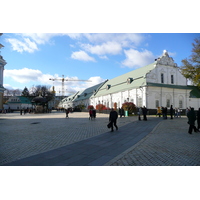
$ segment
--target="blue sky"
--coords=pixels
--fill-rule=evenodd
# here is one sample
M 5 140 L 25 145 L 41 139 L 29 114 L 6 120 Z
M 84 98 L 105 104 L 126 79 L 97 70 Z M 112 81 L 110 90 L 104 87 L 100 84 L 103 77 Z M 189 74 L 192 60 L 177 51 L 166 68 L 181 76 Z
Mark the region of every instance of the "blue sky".
M 169 54 L 180 67 L 181 60 L 191 55 L 192 43 L 200 34 L 196 33 L 142 33 L 144 34 L 136 33 L 89 33 L 77 33 L 73 34 L 57 33 L 50 34 L 34 33 L 19 34 L 11 33 L 4 33 L 1 37 L 1 42 L 5 47 L 1 50 L 1 54 L 7 62 L 4 72 L 4 88 L 24 89 L 24 87 L 30 88 L 35 85 L 46 85 L 50 86 L 54 85 L 58 94 L 61 89 L 61 81 L 52 82 L 49 78 L 62 78 L 62 74 L 66 78 L 84 80 L 90 80 L 91 82 L 70 81 L 70 82 L 65 81 L 65 86 L 66 96 L 70 92 L 74 92 L 99 83 L 107 79 L 111 79 L 135 69 L 151 63 L 163 53 L 163 50 L 167 50 Z
M 24 89 L 24 87 L 30 88 L 37 85 L 55 86 L 57 93 L 62 90 L 61 81 L 50 81 L 49 78 L 62 78 L 62 74 L 66 78 L 77 80 L 89 80 L 92 82 L 83 82 L 77 81 L 65 82 L 65 87 L 66 95 L 86 88 L 97 84 L 105 80 L 114 78 L 137 68 L 142 67 L 153 62 L 157 58 L 162 55 L 163 50 L 167 50 L 169 54 L 180 67 L 181 60 L 190 56 L 194 38 L 199 37 L 198 15 L 199 11 L 198 7 L 194 6 L 195 0 L 191 0 L 190 3 L 182 3 L 180 8 L 180 3 L 170 0 L 167 2 L 161 2 L 156 0 L 132 2 L 131 0 L 119 1 L 115 1 L 114 5 L 112 1 L 98 1 L 94 4 L 92 0 L 80 1 L 82 0 L 72 1 L 57 0 L 56 4 L 49 1 L 47 6 L 46 1 L 29 1 L 30 5 L 24 6 L 28 3 L 24 0 L 15 1 L 5 1 L 1 4 L 4 9 L 1 10 L 1 32 L 5 33 L 0 37 L 0 41 L 5 47 L 1 50 L 1 54 L 7 63 L 4 72 L 4 88 Z

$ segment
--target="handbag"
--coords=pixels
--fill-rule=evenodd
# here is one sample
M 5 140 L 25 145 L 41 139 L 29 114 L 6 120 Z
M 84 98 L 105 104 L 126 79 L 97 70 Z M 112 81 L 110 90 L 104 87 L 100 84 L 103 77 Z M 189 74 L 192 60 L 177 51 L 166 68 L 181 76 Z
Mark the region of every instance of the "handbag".
M 109 128 L 111 128 L 111 122 L 109 122 L 107 126 Z

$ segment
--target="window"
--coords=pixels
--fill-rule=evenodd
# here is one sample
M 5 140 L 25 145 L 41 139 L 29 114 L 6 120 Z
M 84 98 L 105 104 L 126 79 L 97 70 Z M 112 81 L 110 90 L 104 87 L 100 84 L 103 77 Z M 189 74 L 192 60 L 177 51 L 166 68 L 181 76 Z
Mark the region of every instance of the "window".
M 165 74 L 161 73 L 161 83 L 164 83 L 164 75 Z
M 183 106 L 183 101 L 181 100 L 179 100 L 179 108 L 182 108 Z
M 171 84 L 174 84 L 174 77 L 175 76 L 171 75 Z
M 170 99 L 167 99 L 167 103 L 166 107 L 170 107 Z
M 128 78 L 127 80 L 127 84 L 131 84 L 133 82 L 133 78 Z
M 106 87 L 107 91 L 111 86 L 112 85 L 107 85 Z
M 159 107 L 159 100 L 156 100 L 155 102 L 155 106 L 156 108 Z

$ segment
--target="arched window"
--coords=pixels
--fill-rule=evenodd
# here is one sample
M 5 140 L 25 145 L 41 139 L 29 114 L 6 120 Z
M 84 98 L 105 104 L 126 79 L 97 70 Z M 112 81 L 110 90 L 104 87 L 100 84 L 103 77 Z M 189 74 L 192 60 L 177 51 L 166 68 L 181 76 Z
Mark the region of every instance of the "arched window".
M 159 107 L 159 100 L 156 100 L 155 102 L 155 106 L 156 108 Z
M 183 96 L 179 96 L 179 108 L 183 108 Z
M 166 107 L 170 107 L 170 99 L 167 99 L 166 103 Z

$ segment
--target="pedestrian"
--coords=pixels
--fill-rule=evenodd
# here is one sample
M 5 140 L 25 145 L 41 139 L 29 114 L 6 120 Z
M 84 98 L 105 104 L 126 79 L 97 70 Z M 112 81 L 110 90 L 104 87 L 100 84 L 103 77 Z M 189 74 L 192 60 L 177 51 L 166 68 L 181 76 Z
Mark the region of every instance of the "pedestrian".
M 69 115 L 69 109 L 65 109 L 66 114 L 66 118 L 69 118 L 68 113 Z
M 181 119 L 181 113 L 182 111 L 179 107 L 178 109 L 178 115 Z
M 147 116 L 147 111 L 148 111 L 146 107 L 144 105 L 142 109 L 143 116 L 143 120 L 146 121 L 147 121 L 147 117 L 146 114 Z
M 142 109 L 143 108 L 139 107 L 138 112 L 138 120 L 141 121 L 141 116 L 143 112 L 142 113 Z
M 92 111 L 92 115 L 95 120 L 96 117 L 96 110 L 94 108 Z
M 91 119 L 92 121 L 93 113 L 91 108 L 89 111 L 89 121 Z
M 178 118 L 178 108 L 175 108 L 175 112 L 174 117 Z
M 197 128 L 199 132 L 200 130 L 200 107 L 199 110 L 197 112 Z
M 162 113 L 163 111 L 163 119 L 167 119 L 167 114 L 168 110 L 167 112 L 167 107 L 164 107 Z
M 121 119 L 122 116 L 121 111 L 122 113 L 121 107 L 120 109 L 119 107 L 118 112 L 120 116 Z
M 170 109 L 170 113 L 171 119 L 173 119 L 174 109 L 173 110 L 173 105 L 171 105 Z
M 188 133 L 191 134 L 192 134 L 192 131 L 194 128 L 194 132 L 197 132 L 196 125 L 195 127 L 196 115 L 194 109 L 195 108 L 191 108 L 191 109 L 188 113 L 187 115 L 188 119 L 189 128 Z
M 109 120 L 111 124 L 111 132 L 113 132 L 113 124 L 116 128 L 117 131 L 118 129 L 117 122 L 118 114 L 112 107 L 109 117 Z
M 121 107 L 121 116 L 124 116 L 125 118 L 125 113 L 123 107 Z
M 20 109 L 20 115 L 22 115 L 22 109 Z
M 190 110 L 187 106 L 186 111 L 186 117 L 187 115 Z
M 160 107 L 157 107 L 157 111 L 156 118 L 158 114 L 160 118 L 160 115 L 161 117 L 162 112 Z

